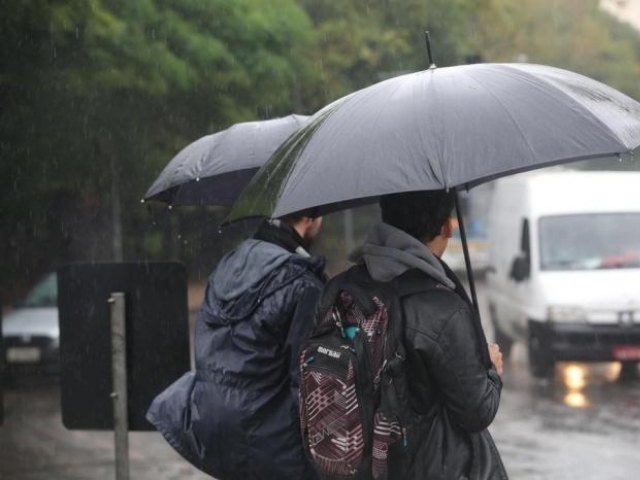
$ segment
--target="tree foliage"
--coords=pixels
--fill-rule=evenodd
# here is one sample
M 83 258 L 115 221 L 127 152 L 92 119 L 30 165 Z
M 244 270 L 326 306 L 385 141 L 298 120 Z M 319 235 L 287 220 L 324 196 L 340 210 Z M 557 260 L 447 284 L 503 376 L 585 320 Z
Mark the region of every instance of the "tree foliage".
M 322 73 L 321 93 L 317 96 L 327 101 L 385 78 L 409 71 L 421 70 L 429 67 L 423 31 L 429 30 L 433 41 L 434 61 L 441 66 L 459 64 L 475 53 L 474 46 L 469 44 L 466 40 L 473 14 L 486 6 L 487 1 L 453 0 L 387 0 L 375 2 L 368 0 L 356 0 L 349 2 L 338 0 L 299 0 L 314 22 L 317 42 L 312 54 Z
M 491 8 L 479 11 L 477 15 L 475 37 L 478 44 L 483 45 L 483 56 L 490 61 L 524 61 L 555 66 L 579 72 L 608 84 L 636 98 L 640 98 L 640 84 L 637 80 L 640 73 L 640 40 L 637 32 L 627 25 L 622 24 L 598 8 L 598 0 L 539 0 L 535 2 L 523 2 L 515 0 L 491 0 Z
M 39 273 L 65 260 L 110 259 L 114 201 L 122 207 L 122 222 L 129 251 L 134 252 L 144 234 L 137 227 L 146 214 L 138 202 L 148 185 L 174 152 L 193 139 L 238 121 L 289 113 L 294 106 L 294 85 L 314 83 L 313 65 L 305 54 L 314 36 L 306 13 L 292 0 L 135 0 L 7 0 L 0 5 L 0 30 L 4 31 L 0 52 L 0 192 L 0 237 L 8 241 L 2 242 L 0 275 L 3 279 L 30 278 L 29 270 Z
M 212 261 L 202 261 L 203 253 L 228 248 L 212 227 L 224 212 L 184 212 L 180 215 L 150 214 L 138 201 L 155 176 L 176 152 L 196 138 L 240 121 L 296 113 L 311 113 L 333 99 L 392 75 L 428 68 L 423 30 L 431 32 L 435 64 L 445 66 L 474 61 L 528 61 L 558 66 L 584 73 L 640 99 L 640 42 L 637 32 L 599 11 L 597 0 L 539 0 L 532 2 L 509 0 L 5 0 L 0 3 L 0 185 L 0 296 L 7 296 L 43 272 L 69 260 L 111 260 L 117 223 L 122 225 L 125 259 L 178 257 L 192 266 Z M 325 246 L 338 253 L 341 241 L 335 227 L 324 239 Z M 185 245 L 187 230 L 193 242 Z

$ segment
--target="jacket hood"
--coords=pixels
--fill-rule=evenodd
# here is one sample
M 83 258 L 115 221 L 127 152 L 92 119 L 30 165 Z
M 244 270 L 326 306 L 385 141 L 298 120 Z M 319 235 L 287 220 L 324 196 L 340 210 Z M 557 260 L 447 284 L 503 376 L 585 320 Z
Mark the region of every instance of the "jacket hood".
M 221 259 L 213 275 L 213 287 L 215 295 L 221 301 L 229 301 L 237 298 L 254 287 L 272 272 L 290 259 L 294 254 L 275 244 L 260 240 L 250 239 L 245 241 Z
M 454 282 L 448 278 L 440 260 L 421 242 L 403 231 L 383 222 L 379 222 L 373 225 L 368 232 L 363 245 L 357 249 L 349 256 L 350 260 L 356 263 L 364 262 L 369 272 L 374 280 L 385 282 L 392 280 L 410 269 L 417 269 L 425 273 L 450 289 L 456 288 Z
M 268 241 L 249 239 L 240 244 L 237 248 L 223 257 L 209 279 L 208 285 L 201 311 L 205 315 L 207 324 L 225 324 L 242 320 L 252 313 L 262 300 L 287 284 L 308 273 L 323 282 L 325 261 L 324 257 L 312 256 L 304 256 L 298 253 L 293 253 Z

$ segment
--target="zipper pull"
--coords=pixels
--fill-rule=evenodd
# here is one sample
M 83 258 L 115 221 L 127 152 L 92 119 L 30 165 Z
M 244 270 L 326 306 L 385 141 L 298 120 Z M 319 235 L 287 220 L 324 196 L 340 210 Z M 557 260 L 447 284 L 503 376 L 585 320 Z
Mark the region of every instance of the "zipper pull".
M 402 434 L 403 442 L 403 446 L 405 449 L 408 445 L 408 442 L 406 428 L 404 427 L 402 427 Z

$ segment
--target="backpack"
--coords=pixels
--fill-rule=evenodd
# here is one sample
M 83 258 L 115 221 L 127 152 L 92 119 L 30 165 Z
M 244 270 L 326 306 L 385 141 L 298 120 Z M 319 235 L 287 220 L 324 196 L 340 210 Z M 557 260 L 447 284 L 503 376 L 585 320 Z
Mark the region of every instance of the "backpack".
M 302 347 L 299 360 L 300 376 L 300 420 L 303 443 L 306 453 L 320 480 L 339 479 L 367 480 L 387 479 L 387 460 L 389 447 L 399 441 L 407 446 L 405 415 L 409 410 L 406 392 L 405 351 L 402 343 L 403 325 L 399 296 L 394 282 L 385 283 L 373 281 L 364 265 L 357 265 L 329 282 L 323 290 L 316 314 L 315 326 Z

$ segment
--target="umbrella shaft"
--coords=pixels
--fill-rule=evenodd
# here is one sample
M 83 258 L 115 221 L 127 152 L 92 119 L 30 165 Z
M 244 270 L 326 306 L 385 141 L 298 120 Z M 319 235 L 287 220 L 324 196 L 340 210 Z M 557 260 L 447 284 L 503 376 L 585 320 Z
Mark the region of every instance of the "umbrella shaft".
M 461 239 L 466 269 L 469 283 L 469 287 L 474 307 L 479 319 L 480 316 L 479 307 L 471 263 L 469 254 L 465 227 L 459 199 L 459 193 L 457 189 L 455 192 L 455 205 Z

